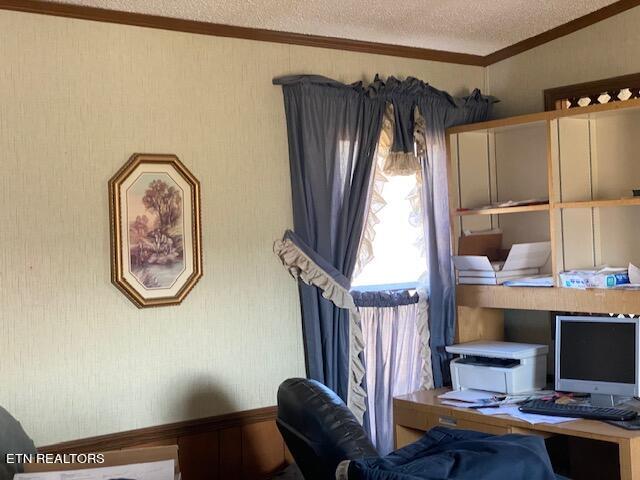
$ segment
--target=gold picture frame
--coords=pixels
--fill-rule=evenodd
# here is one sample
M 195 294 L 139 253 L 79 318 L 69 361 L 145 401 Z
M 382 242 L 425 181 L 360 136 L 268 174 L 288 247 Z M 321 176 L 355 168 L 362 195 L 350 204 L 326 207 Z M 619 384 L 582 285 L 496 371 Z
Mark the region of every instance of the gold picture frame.
M 200 207 L 200 183 L 174 154 L 143 154 L 135 153 L 109 181 L 109 190 L 111 229 L 112 283 L 120 290 L 139 308 L 180 304 L 202 276 L 201 228 Z

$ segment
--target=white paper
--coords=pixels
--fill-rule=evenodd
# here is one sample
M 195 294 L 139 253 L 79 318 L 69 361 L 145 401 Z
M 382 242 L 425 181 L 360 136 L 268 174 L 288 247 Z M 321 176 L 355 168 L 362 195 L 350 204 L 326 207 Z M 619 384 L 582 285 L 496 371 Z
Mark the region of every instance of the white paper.
M 501 265 L 497 262 L 490 262 L 487 256 L 461 255 L 453 256 L 454 265 L 458 271 L 487 271 L 491 272 L 498 271 L 505 272 L 509 271 L 544 267 L 547 262 L 551 253 L 551 246 L 550 242 L 537 242 L 531 243 L 514 244 L 511 248 L 505 262 Z
M 533 276 L 520 278 L 516 279 L 511 279 L 503 283 L 506 286 L 511 286 L 515 287 L 520 286 L 543 287 L 553 287 L 554 283 L 553 280 L 553 276 L 549 275 L 539 275 Z
M 28 473 L 16 474 L 13 480 L 113 480 L 117 479 L 138 480 L 174 480 L 174 460 L 165 460 L 167 461 L 154 462 L 108 467 L 102 467 L 52 472 Z
M 458 256 L 453 256 L 454 266 L 459 270 L 468 270 L 485 271 L 494 272 L 494 268 L 492 264 L 486 256 L 460 255 Z
M 476 409 L 481 413 L 488 415 L 509 415 L 513 417 L 524 421 L 533 425 L 540 423 L 556 424 L 559 423 L 576 420 L 576 418 L 566 417 L 560 417 L 534 414 L 524 413 L 518 410 L 518 406 L 510 405 L 506 405 L 498 408 L 485 408 Z
M 540 268 L 546 264 L 551 254 L 551 246 L 550 242 L 538 242 L 534 243 L 514 244 L 511 248 L 501 271 L 515 270 L 527 268 Z
M 495 396 L 498 394 L 491 392 L 469 389 L 465 389 L 463 390 L 454 390 L 447 392 L 443 394 L 438 397 L 442 400 L 454 400 L 471 403 L 476 403 L 489 400 L 493 401 Z
M 462 408 L 467 408 L 487 406 L 487 405 L 492 403 L 492 401 L 474 402 L 467 402 L 452 400 L 441 400 L 440 404 Z

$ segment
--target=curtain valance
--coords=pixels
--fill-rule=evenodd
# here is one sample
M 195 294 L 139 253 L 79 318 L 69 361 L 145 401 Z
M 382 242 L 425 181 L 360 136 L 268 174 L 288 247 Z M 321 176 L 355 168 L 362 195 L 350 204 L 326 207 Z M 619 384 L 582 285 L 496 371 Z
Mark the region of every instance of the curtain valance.
M 418 303 L 419 299 L 418 293 L 405 289 L 399 290 L 388 290 L 364 291 L 352 290 L 351 292 L 354 302 L 357 307 L 394 307 L 414 304 Z
M 479 89 L 474 89 L 469 96 L 461 97 L 453 97 L 449 93 L 435 88 L 421 80 L 411 77 L 401 80 L 391 76 L 385 82 L 378 74 L 370 85 L 366 85 L 361 81 L 350 84 L 345 84 L 326 77 L 315 75 L 295 75 L 280 77 L 273 80 L 274 85 L 291 85 L 323 87 L 328 91 L 332 90 L 336 93 L 364 96 L 374 102 L 384 104 L 388 102 L 393 105 L 394 129 L 392 152 L 414 153 L 415 108 L 418 107 L 423 116 L 427 117 L 429 111 L 437 111 L 439 118 L 437 122 L 426 122 L 427 128 L 449 128 L 455 125 L 485 120 L 490 112 L 491 105 L 497 101 L 494 97 L 482 95 Z

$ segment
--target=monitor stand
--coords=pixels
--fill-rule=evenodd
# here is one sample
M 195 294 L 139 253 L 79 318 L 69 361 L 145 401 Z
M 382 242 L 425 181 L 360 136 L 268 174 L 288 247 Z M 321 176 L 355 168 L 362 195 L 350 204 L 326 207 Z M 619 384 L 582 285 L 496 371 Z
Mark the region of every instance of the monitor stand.
M 630 397 L 606 394 L 591 394 L 590 399 L 590 405 L 597 407 L 613 407 L 629 401 Z

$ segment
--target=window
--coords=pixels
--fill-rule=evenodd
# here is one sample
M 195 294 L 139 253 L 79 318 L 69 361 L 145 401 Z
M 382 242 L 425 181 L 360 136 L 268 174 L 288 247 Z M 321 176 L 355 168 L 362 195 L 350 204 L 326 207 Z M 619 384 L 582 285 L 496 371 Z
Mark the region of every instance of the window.
M 553 110 L 573 108 L 602 104 L 640 98 L 640 74 L 633 74 L 619 77 L 615 77 L 596 81 L 559 87 L 545 90 L 544 92 L 545 106 L 546 111 Z
M 423 234 L 421 223 L 414 221 L 415 212 L 413 206 L 419 195 L 417 176 L 415 174 L 406 176 L 387 176 L 380 192 L 385 203 L 384 207 L 376 214 L 378 222 L 374 227 L 375 234 L 371 243 L 373 257 L 354 278 L 352 283 L 353 287 L 407 287 L 414 286 L 420 276 L 426 270 L 426 263 L 422 253 L 421 239 Z

